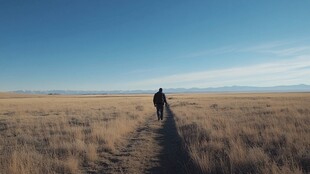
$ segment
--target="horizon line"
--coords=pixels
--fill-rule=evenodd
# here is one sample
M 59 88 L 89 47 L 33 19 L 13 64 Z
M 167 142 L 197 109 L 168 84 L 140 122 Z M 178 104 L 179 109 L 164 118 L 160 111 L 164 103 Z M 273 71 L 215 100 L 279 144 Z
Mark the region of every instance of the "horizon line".
M 130 92 L 137 91 L 156 91 L 159 89 L 124 89 L 106 90 L 104 89 L 100 90 L 96 90 L 88 89 L 90 90 L 68 89 L 24 89 L 18 89 L 20 90 L 16 90 L 0 91 L 1 92 L 47 92 L 58 91 L 77 92 L 114 92 L 119 91 L 117 92 L 126 91 Z M 264 86 L 254 86 L 248 85 L 250 86 L 242 85 L 231 85 L 227 86 L 209 87 L 192 87 L 188 88 L 184 87 L 174 88 L 173 87 L 169 88 L 163 88 L 165 92 L 165 90 L 191 90 L 195 89 L 202 90 L 214 89 L 229 88 L 239 88 L 237 87 L 245 88 L 243 87 L 252 88 L 268 88 L 287 87 L 292 87 L 303 86 L 310 87 L 310 84 L 302 83 L 303 84 L 284 85 Z

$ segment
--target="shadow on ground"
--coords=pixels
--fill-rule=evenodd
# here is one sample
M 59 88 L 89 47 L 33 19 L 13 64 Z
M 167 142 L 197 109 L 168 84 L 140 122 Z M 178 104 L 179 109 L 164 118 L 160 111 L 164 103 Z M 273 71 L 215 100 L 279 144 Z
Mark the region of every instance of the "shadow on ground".
M 174 115 L 170 108 L 166 106 L 165 110 L 166 114 L 165 113 L 164 123 L 162 128 L 158 130 L 158 135 L 159 135 L 156 139 L 159 143 L 163 150 L 159 153 L 160 166 L 151 168 L 146 171 L 146 173 L 161 173 L 161 174 L 165 173 L 169 174 L 176 173 L 180 174 L 187 173 L 202 173 L 196 165 L 192 161 L 187 151 L 183 147 L 182 140 L 177 131 L 176 124 L 174 119 Z

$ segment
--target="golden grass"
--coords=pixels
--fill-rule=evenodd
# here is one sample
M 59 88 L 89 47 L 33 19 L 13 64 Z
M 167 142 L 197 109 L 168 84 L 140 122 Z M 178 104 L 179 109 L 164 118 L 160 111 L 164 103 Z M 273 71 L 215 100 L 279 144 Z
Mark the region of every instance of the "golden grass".
M 289 94 L 207 94 L 167 95 L 171 109 L 174 113 L 178 131 L 183 140 L 185 148 L 189 153 L 191 158 L 203 173 L 305 173 L 310 172 L 309 166 L 310 160 L 310 93 L 291 93 Z M 0 92 L 0 173 L 23 173 L 27 174 L 42 173 L 85 173 L 89 171 L 97 172 L 98 166 L 106 158 L 102 152 L 114 152 L 116 147 L 123 144 L 123 139 L 131 132 L 137 129 L 144 119 L 155 113 L 151 95 L 87 96 L 60 96 L 4 94 Z
M 190 156 L 203 173 L 305 173 L 310 172 L 309 166 L 310 162 L 310 93 L 292 93 L 290 94 L 216 94 L 186 95 L 170 96 L 170 106 L 175 115 L 179 133 L 183 139 L 186 149 L 190 152 Z
M 113 151 L 117 142 L 121 141 L 121 137 L 136 129 L 139 123 L 143 121 L 145 117 L 154 113 L 154 109 L 151 102 L 151 96 L 66 96 L 21 95 L 0 94 L 0 173 L 32 173 L 85 173 L 82 167 L 97 165 L 98 159 L 98 151 Z

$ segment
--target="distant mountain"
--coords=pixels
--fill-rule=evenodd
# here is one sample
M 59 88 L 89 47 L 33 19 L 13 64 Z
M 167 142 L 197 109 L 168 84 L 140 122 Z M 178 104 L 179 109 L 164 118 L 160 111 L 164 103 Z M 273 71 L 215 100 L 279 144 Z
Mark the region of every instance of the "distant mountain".
M 230 93 L 237 92 L 310 92 L 310 85 L 301 84 L 299 85 L 281 86 L 267 87 L 263 87 L 241 86 L 229 86 L 213 88 L 172 88 L 164 89 L 165 94 L 166 93 L 219 93 L 232 92 Z M 156 92 L 158 90 L 122 90 L 100 91 L 93 91 L 71 90 L 44 90 L 40 91 L 26 90 L 19 90 L 15 91 L 11 91 L 16 93 L 31 94 L 44 94 L 55 95 L 59 94 L 72 95 L 83 95 L 116 94 L 148 94 Z
M 302 84 L 298 85 L 282 86 L 267 87 L 263 87 L 243 86 L 227 86 L 223 87 L 207 88 L 193 88 L 187 89 L 183 88 L 169 89 L 164 90 L 167 92 L 178 93 L 212 93 L 231 92 L 310 92 L 310 85 L 307 85 Z

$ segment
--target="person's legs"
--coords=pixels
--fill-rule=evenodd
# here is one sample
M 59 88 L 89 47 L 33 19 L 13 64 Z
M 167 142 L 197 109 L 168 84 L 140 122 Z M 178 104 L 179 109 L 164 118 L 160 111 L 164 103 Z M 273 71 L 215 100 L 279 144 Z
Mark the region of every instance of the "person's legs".
M 160 119 L 163 120 L 163 105 L 160 105 L 159 109 L 160 113 Z
M 157 105 L 156 107 L 158 120 L 160 120 L 160 107 Z
M 156 107 L 158 120 L 163 120 L 163 105 L 159 104 L 157 104 Z

